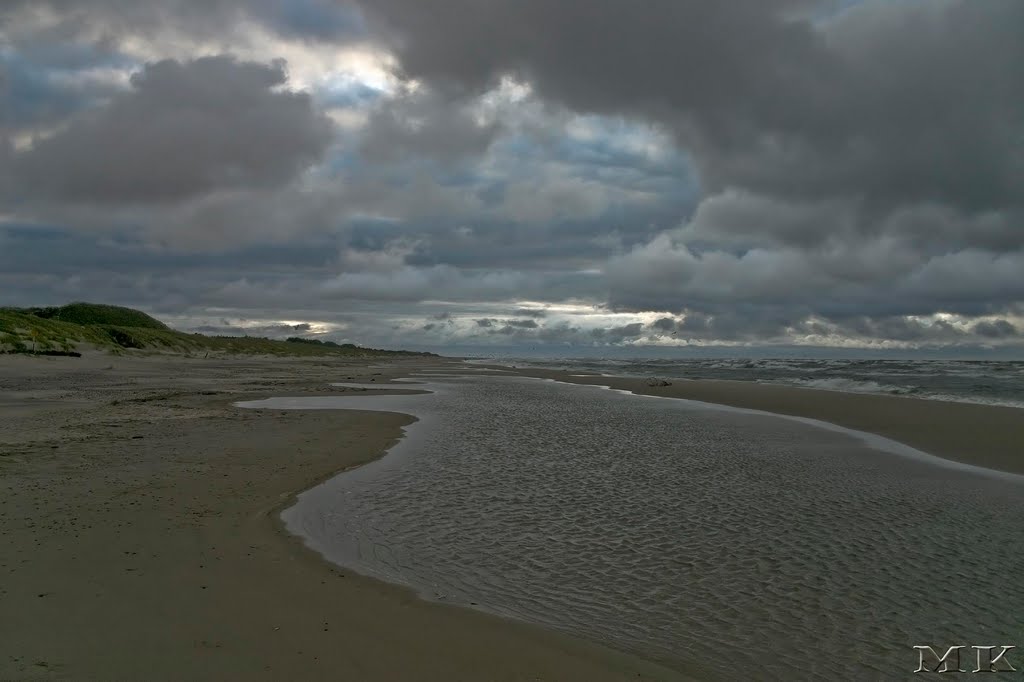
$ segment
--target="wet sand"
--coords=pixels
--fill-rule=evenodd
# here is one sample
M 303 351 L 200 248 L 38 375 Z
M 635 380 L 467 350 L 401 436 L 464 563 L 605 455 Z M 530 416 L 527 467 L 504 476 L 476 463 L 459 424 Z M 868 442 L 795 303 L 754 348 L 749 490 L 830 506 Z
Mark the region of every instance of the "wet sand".
M 590 643 L 474 611 L 419 600 L 410 592 L 329 565 L 283 530 L 277 514 L 299 492 L 344 469 L 379 457 L 412 419 L 406 415 L 352 411 L 274 412 L 233 409 L 231 402 L 274 396 L 330 393 L 326 381 L 373 380 L 381 383 L 424 362 L 389 362 L 386 368 L 331 360 L 133 358 L 95 355 L 79 359 L 0 356 L 0 651 L 0 679 L 159 679 L 546 680 L 681 680 L 677 673 Z
M 672 380 L 672 386 L 648 386 L 648 379 L 590 376 L 571 376 L 571 372 L 521 369 L 515 373 L 573 383 L 604 385 L 640 394 L 680 398 L 821 420 L 848 428 L 880 435 L 943 458 L 991 469 L 1024 474 L 1024 409 L 1005 407 L 947 402 L 895 396 L 859 394 L 723 380 Z

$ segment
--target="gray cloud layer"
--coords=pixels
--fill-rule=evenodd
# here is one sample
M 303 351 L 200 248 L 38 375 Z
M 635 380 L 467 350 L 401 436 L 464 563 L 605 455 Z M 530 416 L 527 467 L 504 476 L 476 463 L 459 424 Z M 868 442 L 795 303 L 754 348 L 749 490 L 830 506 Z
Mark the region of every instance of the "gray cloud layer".
M 268 320 L 270 305 L 329 316 L 370 301 L 392 311 L 370 326 L 380 338 L 599 345 L 659 342 L 977 344 L 1020 345 L 1024 291 L 1024 7 L 1018 0 L 865 0 L 837 4 L 810 0 L 682 0 L 555 2 L 548 0 L 374 0 L 144 1 L 112 0 L 33 0 L 0 7 L 0 189 L 0 250 L 7 292 L 61 296 L 119 273 L 118 286 L 169 310 L 262 309 L 260 329 L 291 328 Z M 356 46 L 365 62 L 390 49 L 397 65 L 390 80 L 337 70 L 337 55 Z M 464 312 L 437 320 L 425 311 L 448 303 Z M 583 313 L 556 314 L 534 303 L 568 305 Z M 272 39 L 256 63 L 252 46 Z M 204 326 L 231 328 L 213 315 Z
M 795 327 L 810 314 L 837 321 L 861 319 L 863 315 L 929 315 L 940 311 L 976 315 L 1003 310 L 1024 295 L 1024 124 L 1024 44 L 1024 5 L 1013 1 L 863 2 L 835 18 L 811 14 L 809 2 L 653 2 L 642 5 L 612 0 L 585 3 L 517 2 L 454 2 L 438 13 L 410 0 L 374 0 L 365 10 L 389 29 L 406 72 L 452 92 L 481 91 L 509 73 L 532 84 L 543 97 L 582 112 L 637 116 L 664 126 L 694 155 L 706 195 L 684 226 L 612 258 L 606 268 L 612 306 L 620 310 L 664 310 L 721 315 L 751 306 L 773 311 L 780 327 Z M 870 327 L 878 335 L 901 336 L 890 324 Z M 747 310 L 746 326 L 756 330 L 758 316 Z
M 1020 204 L 1021 118 L 1024 111 L 1024 43 L 1020 36 L 1024 6 L 1014 0 L 910 2 L 866 2 L 821 29 L 799 14 L 814 3 L 781 0 L 710 3 L 694 0 L 655 0 L 640 6 L 624 0 L 567 3 L 527 0 L 512 3 L 453 0 L 440 8 L 413 0 L 372 0 L 364 9 L 390 27 L 406 73 L 447 87 L 481 92 L 509 72 L 533 83 L 544 96 L 582 111 L 642 116 L 669 126 L 697 155 L 707 188 L 737 186 L 788 196 L 864 195 L 876 201 L 940 200 L 971 208 Z
M 130 203 L 181 199 L 222 187 L 276 186 L 289 181 L 298 170 L 319 159 L 332 137 L 330 121 L 313 111 L 309 96 L 274 90 L 287 81 L 283 63 L 271 66 L 240 62 L 224 57 L 208 57 L 185 63 L 168 60 L 150 64 L 131 78 L 132 90 L 114 97 L 106 106 L 74 117 L 67 128 L 14 157 L 15 168 L 25 193 L 38 193 L 69 201 Z

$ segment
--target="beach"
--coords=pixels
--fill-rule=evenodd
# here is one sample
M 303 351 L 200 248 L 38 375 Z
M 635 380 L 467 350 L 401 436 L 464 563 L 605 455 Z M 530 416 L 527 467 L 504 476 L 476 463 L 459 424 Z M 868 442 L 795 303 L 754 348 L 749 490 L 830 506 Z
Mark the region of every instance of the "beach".
M 361 390 L 327 385 L 334 380 L 383 384 L 425 368 L 452 369 L 452 360 L 209 359 L 93 355 L 77 359 L 0 357 L 0 539 L 6 548 L 0 560 L 0 679 L 94 679 L 641 680 L 684 679 L 683 673 L 589 642 L 471 610 L 421 600 L 412 592 L 330 565 L 283 530 L 277 515 L 300 493 L 344 470 L 376 459 L 398 440 L 413 417 L 388 412 L 241 410 L 233 402 L 280 396 L 357 395 Z M 1019 472 L 1024 426 L 1019 410 L 729 382 L 677 382 L 667 387 L 648 387 L 646 380 L 570 376 L 566 373 L 522 370 L 523 374 L 803 416 L 877 433 L 938 455 L 986 467 Z
M 283 530 L 277 516 L 295 494 L 338 472 L 380 456 L 412 418 L 394 414 L 362 412 L 258 412 L 232 408 L 232 401 L 278 395 L 329 394 L 328 381 L 384 381 L 424 362 L 256 359 L 219 360 L 93 355 L 76 360 L 0 356 L 0 645 L 0 679 L 109 679 L 610 680 L 682 679 L 677 673 L 593 644 L 471 610 L 420 601 L 412 592 L 332 567 Z
M 1008 407 L 929 400 L 909 397 L 853 393 L 725 380 L 672 380 L 669 386 L 650 386 L 650 379 L 575 375 L 570 371 L 527 369 L 516 369 L 516 374 L 579 384 L 602 385 L 643 395 L 679 398 L 819 420 L 859 431 L 880 435 L 942 458 L 977 466 L 1024 475 L 1024 409 Z

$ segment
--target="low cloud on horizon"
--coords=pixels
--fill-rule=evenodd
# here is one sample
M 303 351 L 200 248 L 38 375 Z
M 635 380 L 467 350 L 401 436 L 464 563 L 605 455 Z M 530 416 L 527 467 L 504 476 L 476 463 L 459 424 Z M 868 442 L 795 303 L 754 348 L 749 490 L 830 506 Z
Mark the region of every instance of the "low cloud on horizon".
M 1024 354 L 1024 5 L 1016 0 L 737 0 L 727 3 L 680 0 L 564 2 L 451 0 L 441 5 L 414 0 L 222 0 L 200 3 L 187 0 L 11 0 L 0 7 L 0 306 L 91 300 L 140 307 L 186 330 L 278 336 L 308 335 L 381 347 L 615 350 L 783 347 L 873 351 Z

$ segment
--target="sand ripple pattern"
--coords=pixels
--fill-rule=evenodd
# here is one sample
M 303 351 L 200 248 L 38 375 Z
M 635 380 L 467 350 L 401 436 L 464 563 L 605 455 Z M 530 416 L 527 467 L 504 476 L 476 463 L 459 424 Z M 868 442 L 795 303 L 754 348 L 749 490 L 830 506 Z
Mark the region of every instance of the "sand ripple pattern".
M 681 401 L 640 398 L 603 390 L 521 379 L 473 378 L 440 378 L 436 395 L 373 399 L 378 407 L 416 413 L 423 419 L 388 457 L 309 490 L 285 516 L 287 523 L 330 559 L 365 573 L 412 586 L 429 598 L 464 604 L 561 629 L 670 663 L 684 662 L 721 679 L 909 679 L 917 662 L 914 644 L 1024 644 L 1024 486 L 950 470 L 872 450 L 848 436 L 785 420 L 699 408 Z

